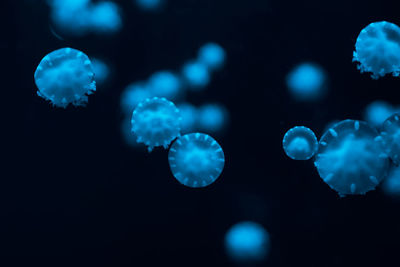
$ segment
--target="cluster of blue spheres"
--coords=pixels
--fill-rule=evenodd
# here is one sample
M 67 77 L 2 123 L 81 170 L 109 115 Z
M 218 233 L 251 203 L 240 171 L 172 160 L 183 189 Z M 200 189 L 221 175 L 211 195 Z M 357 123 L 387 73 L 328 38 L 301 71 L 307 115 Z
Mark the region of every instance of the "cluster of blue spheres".
M 236 224 L 231 227 L 227 232 L 225 236 L 225 246 L 226 252 L 230 259 L 235 262 L 241 264 L 251 264 L 260 263 L 266 259 L 269 253 L 271 244 L 270 238 L 269 234 L 265 228 L 259 224 L 251 221 L 244 221 Z
M 107 1 L 93 2 L 90 0 L 49 0 L 49 4 L 51 9 L 51 14 L 50 16 L 57 31 L 59 31 L 64 34 L 72 36 L 81 36 L 91 32 L 93 33 L 106 34 L 118 32 L 122 27 L 122 20 L 119 7 L 113 1 Z
M 48 54 L 42 59 L 37 68 L 34 75 L 35 82 L 38 88 L 37 94 L 41 97 L 49 101 L 55 106 L 64 108 L 71 104 L 78 106 L 85 105 L 88 100 L 87 96 L 93 93 L 96 89 L 96 84 L 94 79 L 95 75 L 93 69 L 92 63 L 86 54 L 78 50 L 70 48 L 63 48 L 54 51 Z
M 184 100 L 188 92 L 186 89 L 197 89 L 191 91 L 197 91 L 204 88 L 209 84 L 211 77 L 211 73 L 221 69 L 225 63 L 226 55 L 225 50 L 219 45 L 210 41 L 199 48 L 198 54 L 196 59 L 184 64 L 181 73 L 176 73 L 170 70 L 164 70 L 158 71 L 149 76 L 148 80 L 135 82 L 128 85 L 121 95 L 121 108 L 125 117 L 130 116 L 138 104 L 143 101 L 152 97 L 165 98 L 176 103 L 182 117 L 180 130 L 182 134 L 194 132 L 205 132 L 213 134 L 221 133 L 227 127 L 229 120 L 229 112 L 222 104 L 210 102 L 200 106 L 196 106 Z M 138 138 L 134 133 L 130 134 L 126 130 L 126 118 L 122 122 L 122 132 L 127 144 L 134 147 Z
M 358 35 L 353 56 L 353 61 L 358 63 L 358 69 L 362 72 L 371 73 L 371 77 L 375 80 L 388 74 L 392 74 L 394 76 L 399 76 L 400 72 L 400 27 L 392 23 L 385 21 L 371 23 L 361 30 L 360 34 Z
M 286 83 L 290 93 L 296 101 L 309 102 L 318 100 L 322 98 L 325 94 L 327 90 L 327 77 L 326 73 L 321 66 L 315 63 L 309 62 L 303 62 L 295 67 L 286 77 Z
M 318 145 L 318 141 L 313 131 L 307 127 L 301 126 L 297 126 L 292 128 L 285 133 L 283 140 L 283 148 L 287 156 L 295 160 L 307 160 L 313 157 L 317 150 Z

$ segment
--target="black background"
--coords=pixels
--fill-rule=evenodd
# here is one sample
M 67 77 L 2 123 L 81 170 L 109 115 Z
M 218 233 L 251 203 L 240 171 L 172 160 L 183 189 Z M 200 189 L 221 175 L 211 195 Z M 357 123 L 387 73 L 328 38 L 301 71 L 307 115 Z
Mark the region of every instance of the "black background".
M 2 18 L 7 29 L 1 43 L 4 58 L 9 58 L 8 73 L 2 85 L 3 133 L 9 134 L 3 141 L 4 165 L 0 186 L 0 266 L 155 266 L 232 266 L 223 248 L 224 233 L 232 224 L 244 220 L 253 220 L 262 224 L 271 234 L 271 252 L 264 266 L 398 266 L 400 235 L 400 203 L 384 195 L 379 189 L 362 196 L 341 198 L 320 179 L 311 161 L 297 162 L 286 157 L 281 146 L 282 137 L 287 130 L 296 125 L 307 125 L 320 137 L 327 123 L 335 119 L 361 119 L 365 106 L 373 100 L 382 99 L 398 105 L 399 78 L 387 77 L 374 81 L 366 74 L 360 74 L 351 60 L 356 37 L 362 28 L 374 21 L 386 20 L 400 25 L 399 6 L 395 1 L 361 1 L 201 0 L 168 0 L 164 9 L 154 13 L 143 13 L 130 1 L 117 0 L 123 11 L 124 27 L 120 33 L 109 37 L 91 35 L 79 38 L 56 39 L 49 29 L 49 9 L 44 1 L 27 0 L 7 1 Z M 231 120 L 226 133 L 215 137 L 224 149 L 226 160 L 224 172 L 216 182 L 207 188 L 195 190 L 180 185 L 171 175 L 167 160 L 167 151 L 158 149 L 151 153 L 131 149 L 124 144 L 120 131 L 122 115 L 119 106 L 120 92 L 131 82 L 145 79 L 157 70 L 168 69 L 179 70 L 183 63 L 195 57 L 199 47 L 207 41 L 217 42 L 227 50 L 227 62 L 223 70 L 215 73 L 209 86 L 204 92 L 189 95 L 187 100 L 198 105 L 210 101 L 222 102 L 230 110 Z M 114 66 L 113 80 L 90 97 L 86 108 L 54 108 L 36 95 L 33 73 L 42 57 L 53 50 L 68 46 L 104 58 Z M 284 80 L 287 72 L 304 59 L 320 63 L 329 75 L 330 89 L 325 99 L 313 104 L 296 103 L 288 94 Z

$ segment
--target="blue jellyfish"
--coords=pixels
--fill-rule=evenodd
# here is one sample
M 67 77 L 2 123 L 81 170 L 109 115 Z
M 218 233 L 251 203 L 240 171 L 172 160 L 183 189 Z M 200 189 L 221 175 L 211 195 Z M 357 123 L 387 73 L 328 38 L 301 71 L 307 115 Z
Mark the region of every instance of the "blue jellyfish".
M 392 166 L 387 177 L 382 181 L 382 185 L 381 187 L 384 193 L 387 195 L 400 199 L 400 167 L 396 166 Z
M 119 31 L 122 27 L 122 21 L 119 8 L 115 3 L 108 1 L 103 1 L 92 5 L 90 9 L 90 29 L 95 32 L 102 34 L 114 33 Z
M 283 139 L 283 148 L 287 156 L 295 160 L 307 160 L 314 156 L 317 150 L 318 144 L 317 138 L 312 130 L 306 127 L 302 126 L 296 126 L 287 131 Z
M 80 36 L 85 34 L 89 31 L 90 27 L 90 19 L 91 15 L 89 10 L 90 0 L 48 0 L 51 8 L 51 14 L 50 16 L 53 22 L 57 29 L 68 35 Z
M 97 84 L 103 84 L 106 82 L 110 75 L 110 71 L 111 72 L 109 67 L 103 60 L 96 58 L 91 58 L 91 60 L 92 64 L 96 79 Z
M 229 114 L 227 110 L 223 105 L 214 103 L 209 103 L 211 104 L 206 104 L 200 107 L 198 111 L 198 128 L 206 132 L 214 133 L 222 131 L 228 123 L 229 119 Z
M 363 121 L 349 120 L 345 120 L 335 125 L 325 133 L 319 141 L 318 150 L 314 163 L 321 178 L 333 189 L 338 192 L 340 196 L 352 194 L 364 194 L 369 191 L 374 189 L 386 175 L 388 170 L 389 164 L 388 157 L 384 152 L 382 143 L 376 130 Z
M 321 99 L 325 95 L 327 87 L 327 81 L 326 74 L 322 67 L 314 63 L 308 62 L 304 62 L 295 67 L 286 77 L 286 83 L 290 93 L 296 100 L 301 101 L 315 101 Z
M 219 45 L 215 43 L 207 43 L 200 48 L 198 56 L 198 61 L 207 66 L 209 70 L 215 70 L 220 69 L 223 65 L 225 61 L 226 55 L 225 50 Z
M 395 109 L 393 106 L 386 102 L 381 100 L 377 100 L 369 104 L 366 108 L 364 114 L 364 120 L 370 124 L 371 125 L 377 128 L 380 128 L 385 120 L 395 113 Z
M 204 187 L 213 183 L 220 175 L 224 167 L 225 159 L 223 151 L 220 145 L 209 135 L 200 133 L 192 133 L 184 135 L 176 140 L 171 146 L 168 157 L 170 168 L 175 178 L 183 185 L 194 188 Z
M 155 10 L 161 7 L 164 1 L 165 0 L 135 0 L 136 3 L 138 7 L 145 11 L 148 11 Z
M 132 131 L 137 137 L 137 143 L 143 143 L 148 147 L 149 153 L 154 147 L 163 146 L 165 149 L 176 137 L 180 136 L 181 119 L 179 111 L 173 103 L 163 98 L 154 97 L 152 98 L 148 98 L 137 105 L 133 112 L 131 121 L 132 127 Z
M 365 72 L 371 73 L 371 77 L 375 80 L 388 74 L 392 74 L 394 76 L 399 76 L 400 72 L 400 27 L 392 23 L 384 21 L 377 22 L 371 23 L 363 29 L 361 31 L 357 38 L 353 55 L 353 62 L 358 62 L 358 68 L 362 73 Z
M 132 114 L 133 111 L 139 103 L 152 96 L 145 82 L 136 82 L 127 86 L 125 90 L 122 92 L 120 100 L 121 106 L 122 111 L 126 114 Z
M 152 96 L 164 97 L 170 100 L 174 100 L 178 97 L 181 92 L 182 85 L 180 80 L 177 75 L 176 75 L 170 71 L 160 71 L 153 74 L 149 79 L 148 83 L 148 87 Z
M 400 163 L 400 113 L 395 113 L 384 122 L 382 126 L 381 135 L 386 154 L 390 157 L 394 164 L 399 165 Z
M 37 94 L 43 98 L 50 101 L 55 106 L 65 108 L 68 104 L 72 104 L 76 106 L 85 105 L 88 100 L 87 96 L 93 93 L 96 89 L 96 84 L 94 80 L 94 74 L 91 62 L 86 54 L 78 50 L 70 48 L 63 48 L 54 51 L 48 54 L 42 59 L 37 68 L 34 75 L 35 82 L 38 88 Z
M 183 67 L 182 74 L 190 89 L 196 90 L 200 90 L 208 85 L 210 81 L 210 75 L 207 66 L 199 62 L 193 61 L 186 63 Z
M 249 221 L 244 221 L 236 224 L 231 227 L 227 232 L 225 236 L 225 244 L 226 252 L 230 259 L 238 263 L 254 263 L 263 261 L 268 256 L 271 244 L 270 240 L 270 236 L 268 232 L 264 228 L 264 227 L 257 223 Z
M 181 133 L 184 134 L 191 132 L 198 128 L 197 127 L 198 115 L 198 111 L 196 107 L 189 103 L 183 103 L 177 104 L 177 108 L 179 109 L 182 119 L 181 129 Z

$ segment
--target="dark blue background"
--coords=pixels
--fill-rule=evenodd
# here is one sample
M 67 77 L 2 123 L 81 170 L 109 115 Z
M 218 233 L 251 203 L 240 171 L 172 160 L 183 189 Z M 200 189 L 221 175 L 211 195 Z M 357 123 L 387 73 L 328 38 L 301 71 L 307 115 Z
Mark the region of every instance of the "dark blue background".
M 25 0 L 16 1 L 6 0 L 2 18 L 8 30 L 2 38 L 3 57 L 9 60 L 7 77 L 2 84 L 3 132 L 4 173 L 0 181 L 0 266 L 129 266 L 231 266 L 224 252 L 223 240 L 226 230 L 237 221 L 254 220 L 265 226 L 271 234 L 272 248 L 265 266 L 398 266 L 400 238 L 400 203 L 384 195 L 379 189 L 364 196 L 340 198 L 319 177 L 311 162 L 295 162 L 286 157 L 281 146 L 282 134 L 295 125 L 309 126 L 320 137 L 326 124 L 335 119 L 362 119 L 363 108 L 376 98 L 399 104 L 400 79 L 388 77 L 375 81 L 365 74 L 360 74 L 351 60 L 356 37 L 361 29 L 372 21 L 387 20 L 400 25 L 399 6 L 395 1 L 360 1 L 202 0 L 169 0 L 164 10 L 154 13 L 143 13 L 130 1 L 118 1 L 124 12 L 124 27 L 120 33 L 112 37 L 92 36 L 59 40 L 53 36 L 49 27 L 49 8 L 43 1 Z M 119 96 L 124 87 L 131 82 L 145 79 L 159 69 L 179 70 L 184 62 L 195 57 L 199 47 L 207 41 L 217 42 L 226 49 L 228 58 L 225 68 L 213 76 L 211 84 L 203 93 L 189 95 L 188 100 L 199 105 L 208 101 L 218 101 L 227 106 L 231 115 L 231 122 L 226 133 L 216 138 L 225 151 L 226 165 L 222 176 L 208 188 L 194 190 L 180 185 L 170 173 L 166 151 L 158 149 L 151 153 L 133 150 L 125 145 L 120 134 L 121 112 L 119 108 Z M 102 56 L 115 66 L 113 81 L 90 97 L 86 108 L 54 108 L 36 95 L 33 73 L 42 57 L 50 51 L 67 46 L 81 50 L 92 56 Z M 315 61 L 325 67 L 330 79 L 330 91 L 325 99 L 315 104 L 296 103 L 287 92 L 284 81 L 286 73 L 298 63 L 305 60 Z

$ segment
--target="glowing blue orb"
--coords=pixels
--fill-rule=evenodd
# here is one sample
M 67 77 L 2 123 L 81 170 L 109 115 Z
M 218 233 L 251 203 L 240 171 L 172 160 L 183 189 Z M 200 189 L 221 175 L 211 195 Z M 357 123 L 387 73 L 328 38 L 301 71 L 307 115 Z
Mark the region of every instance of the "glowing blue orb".
M 399 165 L 400 163 L 400 114 L 396 113 L 395 113 L 384 122 L 382 126 L 381 135 L 385 150 L 385 152 L 390 158 L 393 162 L 394 164 Z
M 148 87 L 152 96 L 163 97 L 171 100 L 175 100 L 181 92 L 182 85 L 180 80 L 177 75 L 169 71 L 160 71 L 153 74 L 149 79 L 148 83 Z
M 219 132 L 224 129 L 227 124 L 229 120 L 229 115 L 227 109 L 223 105 L 219 104 L 205 104 L 199 108 L 198 113 L 198 127 L 203 131 L 213 133 Z
M 327 86 L 326 85 L 327 81 L 325 71 L 318 65 L 314 63 L 306 62 L 297 66 L 290 72 L 286 78 L 287 88 L 288 86 L 289 91 L 294 98 L 299 101 L 313 101 L 318 100 L 323 97 L 326 91 Z
M 181 133 L 184 134 L 191 132 L 193 132 L 197 127 L 198 115 L 198 111 L 196 107 L 189 103 L 182 103 L 177 105 L 178 108 L 180 112 L 182 119 L 182 126 Z
M 152 96 L 147 86 L 144 82 L 137 82 L 129 85 L 126 88 L 122 93 L 120 98 L 121 108 L 124 113 L 130 115 L 139 103 Z
M 187 83 L 190 89 L 199 90 L 205 87 L 209 84 L 210 80 L 210 75 L 207 66 L 199 62 L 192 61 L 184 65 L 182 72 L 182 74 Z
M 214 182 L 221 174 L 225 163 L 225 159 L 223 151 L 221 147 L 213 138 L 206 134 L 198 133 L 191 133 L 178 138 L 171 146 L 168 157 L 170 168 L 175 178 L 182 184 L 186 186 L 195 188 L 208 186 Z
M 283 140 L 283 148 L 287 156 L 295 160 L 307 160 L 314 156 L 317 150 L 318 145 L 318 141 L 313 131 L 307 127 L 301 126 L 297 126 L 292 128 L 285 133 Z
M 259 224 L 254 222 L 249 221 L 245 221 L 236 224 L 231 227 L 226 234 L 225 239 L 225 245 L 226 251 L 231 260 L 239 263 L 243 263 L 260 262 L 266 259 L 268 255 L 270 248 L 270 237 L 268 232 Z
M 378 100 L 369 104 L 366 108 L 364 113 L 364 117 L 365 121 L 369 123 L 371 125 L 377 128 L 380 128 L 385 120 L 395 113 L 395 108 L 391 105 L 384 101 Z
M 198 60 L 203 64 L 209 69 L 212 70 L 216 70 L 222 67 L 225 61 L 226 55 L 225 50 L 219 45 L 215 43 L 207 43 L 200 48 L 198 56 Z
M 103 1 L 95 4 L 91 6 L 90 13 L 90 26 L 92 31 L 99 33 L 114 33 L 119 31 L 122 27 L 122 21 L 120 13 L 119 8 L 114 2 L 107 1 Z
M 388 74 L 392 74 L 394 76 L 399 76 L 400 72 L 400 27 L 392 23 L 384 21 L 371 23 L 363 29 L 362 29 L 357 39 L 355 46 L 355 50 L 353 54 L 353 61 L 359 63 L 358 68 L 362 73 L 367 72 L 371 73 L 371 77 L 375 80 Z
M 139 103 L 133 112 L 131 121 L 132 127 L 132 131 L 137 137 L 137 143 L 143 143 L 148 147 L 149 153 L 155 147 L 164 146 L 162 147 L 167 148 L 171 141 L 180 135 L 181 125 L 181 118 L 178 110 L 173 103 L 163 98 L 153 97 L 155 98 L 149 98 Z
M 92 58 L 91 60 L 93 68 L 95 75 L 96 82 L 99 84 L 103 84 L 106 82 L 110 75 L 110 69 L 106 63 L 102 60 L 97 58 Z
M 364 194 L 369 191 L 374 189 L 387 174 L 389 164 L 388 157 L 384 152 L 382 143 L 377 131 L 366 123 L 361 121 L 349 120 L 345 120 L 335 125 L 325 133 L 320 140 L 317 154 L 314 163 L 320 176 L 328 185 L 342 196 L 352 194 Z
M 77 106 L 81 106 L 86 104 L 88 99 L 87 96 L 93 93 L 96 89 L 96 84 L 94 80 L 94 74 L 91 62 L 86 54 L 78 50 L 70 48 L 63 48 L 54 51 L 48 54 L 42 59 L 37 68 L 34 75 L 35 82 L 38 88 L 37 94 L 43 98 L 50 101 L 55 106 L 64 108 L 70 104 Z

